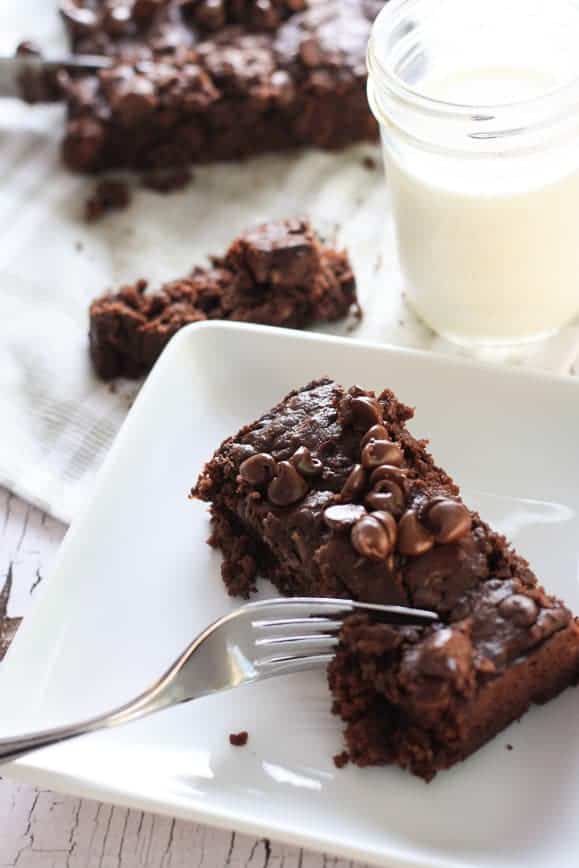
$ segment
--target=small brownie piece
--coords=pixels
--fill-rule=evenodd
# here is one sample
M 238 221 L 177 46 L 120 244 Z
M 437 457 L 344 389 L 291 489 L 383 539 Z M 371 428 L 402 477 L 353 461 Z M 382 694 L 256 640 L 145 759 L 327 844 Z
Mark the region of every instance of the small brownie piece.
M 540 588 L 526 561 L 461 500 L 455 482 L 433 462 L 424 442 L 415 439 L 405 426 L 413 413 L 387 389 L 378 396 L 354 386 L 347 391 L 330 379 L 321 379 L 293 392 L 262 417 L 223 442 L 198 479 L 192 495 L 212 503 L 212 543 L 224 551 L 223 578 L 230 593 L 246 596 L 254 589 L 257 575 L 269 578 L 284 595 L 348 597 L 373 603 L 398 603 L 437 610 L 444 623 L 427 629 L 389 627 L 364 617 L 351 617 L 343 627 L 340 646 L 328 672 L 336 712 L 345 720 L 349 758 L 359 765 L 396 763 L 425 778 L 467 756 L 535 702 L 542 702 L 575 681 L 579 664 L 579 627 L 566 608 Z
M 354 279 L 346 254 L 333 248 L 323 246 L 307 222 L 296 219 L 269 223 L 250 230 L 236 239 L 224 257 L 214 258 L 210 267 L 194 269 L 190 276 L 167 284 L 157 293 L 146 293 L 147 283 L 143 280 L 95 300 L 90 307 L 90 352 L 96 372 L 105 380 L 120 376 L 139 377 L 148 372 L 171 337 L 184 325 L 206 319 L 222 319 L 287 327 L 302 328 L 317 321 L 331 321 L 344 317 L 351 311 L 358 312 Z
M 86 201 L 85 206 L 85 218 L 86 222 L 94 222 L 99 220 L 111 211 L 123 210 L 129 206 L 131 197 L 128 185 L 123 181 L 111 179 L 103 179 L 97 183 L 93 191 Z
M 97 0 L 69 0 L 61 6 L 75 52 L 111 55 L 112 67 L 93 74 L 61 78 L 69 114 L 62 158 L 75 171 L 92 172 L 125 167 L 145 172 L 219 160 L 236 160 L 251 155 L 308 145 L 339 150 L 354 142 L 377 139 L 377 126 L 367 106 L 365 52 L 372 20 L 382 3 L 378 0 L 290 0 L 229 0 L 205 2 L 174 0 L 140 0 L 124 4 Z
M 236 733 L 229 733 L 229 742 L 232 746 L 239 747 L 243 747 L 248 743 L 249 735 L 247 731 L 243 731 Z

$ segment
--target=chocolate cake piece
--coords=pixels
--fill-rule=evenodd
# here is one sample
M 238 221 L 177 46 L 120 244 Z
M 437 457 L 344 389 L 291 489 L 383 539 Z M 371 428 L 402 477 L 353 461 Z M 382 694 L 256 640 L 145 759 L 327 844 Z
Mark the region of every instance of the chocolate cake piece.
M 231 0 L 219 3 L 196 0 L 137 0 L 133 3 L 108 0 L 69 0 L 61 6 L 75 52 L 110 55 L 113 67 L 92 74 L 61 79 L 68 107 L 67 129 L 63 147 L 64 161 L 74 170 L 89 172 L 125 167 L 144 171 L 210 161 L 238 159 L 249 155 L 310 145 L 332 149 L 377 137 L 377 128 L 368 108 L 365 93 L 365 52 L 371 24 L 382 4 L 381 0 L 296 0 Z
M 218 31 L 229 25 L 242 25 L 248 29 L 269 31 L 274 30 L 293 13 L 305 10 L 312 0 L 249 0 L 171 0 L 60 0 L 60 12 L 69 32 L 73 46 L 83 50 L 97 45 L 101 51 L 104 44 L 111 49 L 129 39 L 146 41 L 148 36 L 158 36 L 172 26 L 183 29 L 182 40 L 189 30 L 205 32 Z M 175 36 L 171 44 L 178 44 Z
M 96 372 L 105 380 L 120 376 L 139 377 L 148 372 L 171 337 L 186 324 L 203 320 L 220 319 L 301 328 L 318 321 L 333 321 L 345 316 L 351 311 L 359 314 L 354 278 L 345 253 L 322 244 L 307 221 L 294 219 L 269 223 L 250 229 L 235 240 L 224 257 L 214 258 L 210 267 L 196 267 L 188 277 L 168 283 L 157 293 L 147 293 L 147 282 L 142 280 L 95 300 L 90 307 L 90 352 Z
M 212 543 L 224 551 L 223 578 L 230 593 L 249 596 L 259 575 L 269 578 L 283 594 L 346 597 L 376 603 L 398 603 L 436 610 L 443 623 L 429 628 L 391 627 L 357 615 L 346 622 L 329 675 L 335 710 L 345 721 L 349 757 L 359 765 L 396 763 L 429 780 L 436 771 L 466 757 L 534 703 L 546 700 L 576 680 L 579 662 L 579 627 L 567 609 L 543 591 L 525 560 L 461 500 L 457 486 L 405 426 L 413 413 L 387 389 L 379 395 L 354 387 L 347 391 L 329 379 L 321 379 L 293 392 L 269 412 L 224 442 L 202 472 L 191 494 L 212 504 Z

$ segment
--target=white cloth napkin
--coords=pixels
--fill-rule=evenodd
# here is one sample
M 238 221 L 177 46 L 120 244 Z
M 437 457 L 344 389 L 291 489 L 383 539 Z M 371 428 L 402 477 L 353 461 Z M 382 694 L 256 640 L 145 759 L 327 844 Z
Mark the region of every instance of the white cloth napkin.
M 238 231 L 259 220 L 307 214 L 319 230 L 349 248 L 366 316 L 351 337 L 459 353 L 422 326 L 405 307 L 395 261 L 390 212 L 377 149 L 362 145 L 339 155 L 310 151 L 289 156 L 260 158 L 240 165 L 218 165 L 195 169 L 193 182 L 185 191 L 166 196 L 136 189 L 130 209 L 88 227 L 83 221 L 83 205 L 94 181 L 69 174 L 60 166 L 58 149 L 63 123 L 61 107 L 29 107 L 5 99 L 0 107 L 0 483 L 63 521 L 70 521 L 89 494 L 94 476 L 126 415 L 138 385 L 124 382 L 110 388 L 92 375 L 87 352 L 87 313 L 90 300 L 104 290 L 141 277 L 149 278 L 153 287 L 163 281 L 185 275 L 193 265 L 205 262 L 209 253 L 222 253 Z M 58 17 L 44 0 L 2 0 L 0 15 L 0 51 L 11 51 L 24 36 L 55 50 L 64 45 Z M 504 360 L 567 373 L 579 349 L 579 323 L 544 344 L 503 356 Z M 366 155 L 378 161 L 375 171 L 364 166 Z M 344 325 L 331 330 L 346 333 Z

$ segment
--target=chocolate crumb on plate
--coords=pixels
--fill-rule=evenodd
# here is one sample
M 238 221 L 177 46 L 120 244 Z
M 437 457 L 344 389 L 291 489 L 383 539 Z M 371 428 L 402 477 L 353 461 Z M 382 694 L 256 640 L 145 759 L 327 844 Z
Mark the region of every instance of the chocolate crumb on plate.
M 129 187 L 127 183 L 123 181 L 110 179 L 103 179 L 97 183 L 91 194 L 87 199 L 85 205 L 85 218 L 86 222 L 95 222 L 103 217 L 110 212 L 115 211 L 122 210 L 128 207 L 131 197 Z
M 242 747 L 246 745 L 249 739 L 249 735 L 247 731 L 241 731 L 237 733 L 229 733 L 229 743 L 233 746 L 238 747 Z

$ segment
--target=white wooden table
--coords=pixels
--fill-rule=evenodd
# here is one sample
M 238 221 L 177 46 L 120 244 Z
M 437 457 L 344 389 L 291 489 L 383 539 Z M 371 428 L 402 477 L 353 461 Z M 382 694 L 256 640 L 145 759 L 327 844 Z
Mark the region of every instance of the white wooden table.
M 225 865 L 234 868 L 334 868 L 346 868 L 346 862 L 276 844 L 266 839 L 253 839 L 246 836 L 85 800 L 67 797 L 0 779 L 0 868 L 153 868 L 218 868 Z M 5 585 L 0 598 L 0 614 L 3 618 L 2 649 L 18 627 L 20 617 L 25 617 L 36 589 L 48 569 L 66 530 L 65 526 L 0 488 L 0 586 Z

